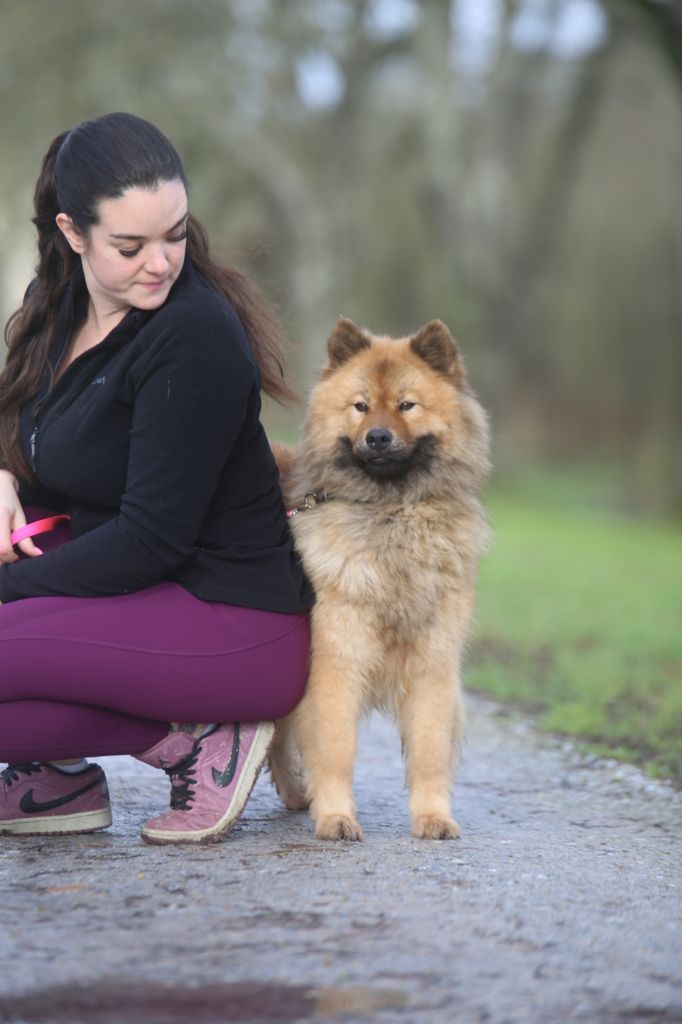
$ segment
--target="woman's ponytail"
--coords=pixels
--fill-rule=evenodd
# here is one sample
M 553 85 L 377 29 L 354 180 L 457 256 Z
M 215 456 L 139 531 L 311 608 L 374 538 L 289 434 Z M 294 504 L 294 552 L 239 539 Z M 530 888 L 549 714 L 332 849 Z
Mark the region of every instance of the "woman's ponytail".
M 42 256 L 44 243 L 52 233 L 58 230 L 55 219 L 60 210 L 56 181 L 56 163 L 59 152 L 69 133 L 64 131 L 53 140 L 44 157 L 34 193 L 34 206 L 35 214 L 32 220 L 39 234 L 38 247 Z
M 48 299 L 48 304 L 54 312 L 59 304 L 63 291 L 79 261 L 77 256 L 71 249 L 56 223 L 56 218 L 63 208 L 59 199 L 56 176 L 57 157 L 70 132 L 63 132 L 54 139 L 45 155 L 34 193 L 34 214 L 33 221 L 38 233 L 38 248 L 39 260 L 36 272 L 38 287 L 43 286 L 48 290 L 43 297 Z
M 31 479 L 32 473 L 19 440 L 19 411 L 28 398 L 35 392 L 47 364 L 53 328 L 64 291 L 79 261 L 56 224 L 56 217 L 60 210 L 55 171 L 59 152 L 69 132 L 65 132 L 56 137 L 46 153 L 35 189 L 33 222 L 37 229 L 39 258 L 34 279 L 28 289 L 22 305 L 9 319 L 5 331 L 8 352 L 5 367 L 0 376 L 0 465 L 25 479 Z

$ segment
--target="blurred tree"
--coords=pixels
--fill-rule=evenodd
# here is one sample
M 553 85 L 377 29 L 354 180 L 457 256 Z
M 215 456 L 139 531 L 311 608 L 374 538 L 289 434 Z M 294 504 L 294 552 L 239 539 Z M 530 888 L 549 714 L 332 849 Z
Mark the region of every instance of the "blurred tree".
M 627 0 L 642 20 L 647 22 L 653 36 L 655 44 L 667 60 L 672 71 L 676 77 L 680 88 L 682 89 L 682 5 L 676 0 Z M 614 0 L 609 0 L 613 9 Z
M 39 161 L 50 139 L 65 127 L 106 110 L 127 109 L 156 121 L 179 146 L 191 180 L 193 209 L 207 223 L 217 248 L 239 259 L 277 301 L 294 344 L 293 376 L 305 389 L 321 362 L 325 338 L 340 313 L 381 332 L 407 333 L 435 315 L 445 319 L 462 342 L 474 381 L 494 414 L 498 466 L 514 469 L 533 459 L 602 460 L 623 467 L 637 507 L 682 512 L 682 482 L 677 455 L 682 437 L 682 274 L 680 83 L 682 12 L 675 0 L 311 0 L 116 0 L 3 0 L 0 42 L 0 126 L 5 144 L 0 172 L 0 224 L 12 244 L 0 251 L 0 303 L 6 316 L 25 288 L 31 265 L 30 199 Z M 274 430 L 292 431 L 297 419 L 268 412 Z

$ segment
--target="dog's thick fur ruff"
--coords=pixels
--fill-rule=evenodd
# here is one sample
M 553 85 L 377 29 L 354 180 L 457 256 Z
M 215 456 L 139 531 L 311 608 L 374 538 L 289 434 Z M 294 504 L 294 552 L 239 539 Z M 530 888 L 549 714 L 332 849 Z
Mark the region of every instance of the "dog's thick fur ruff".
M 305 696 L 293 713 L 278 723 L 270 767 L 281 798 L 293 810 L 310 806 L 317 838 L 360 840 L 352 790 L 358 720 L 363 713 L 375 707 L 394 713 L 399 725 L 405 757 L 413 835 L 441 839 L 457 837 L 460 828 L 451 816 L 450 793 L 454 762 L 464 724 L 459 675 L 460 657 L 473 606 L 477 562 L 489 536 L 479 494 L 489 466 L 487 418 L 468 384 L 461 356 L 445 324 L 432 320 L 414 336 L 400 339 L 374 336 L 341 319 L 328 342 L 328 360 L 311 397 L 301 443 L 295 452 L 274 444 L 288 505 L 299 508 L 312 491 L 322 499 L 291 517 L 295 544 L 317 595 L 312 614 L 311 674 Z

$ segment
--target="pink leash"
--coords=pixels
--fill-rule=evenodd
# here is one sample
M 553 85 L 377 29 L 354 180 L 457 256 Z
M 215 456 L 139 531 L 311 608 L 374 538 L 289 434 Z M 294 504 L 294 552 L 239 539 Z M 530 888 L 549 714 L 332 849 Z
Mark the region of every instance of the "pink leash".
M 12 532 L 11 537 L 11 542 L 14 546 L 27 538 L 53 530 L 58 524 L 70 521 L 70 516 L 66 514 L 61 514 L 32 522 Z

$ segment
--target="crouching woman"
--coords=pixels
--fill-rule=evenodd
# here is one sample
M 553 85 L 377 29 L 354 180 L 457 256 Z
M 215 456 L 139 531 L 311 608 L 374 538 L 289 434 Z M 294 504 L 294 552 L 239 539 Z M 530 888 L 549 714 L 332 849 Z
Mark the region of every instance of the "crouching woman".
M 127 753 L 168 773 L 171 784 L 171 809 L 144 824 L 142 836 L 151 843 L 215 841 L 230 829 L 245 805 L 272 738 L 273 720 L 290 712 L 302 695 L 307 675 L 311 594 L 291 546 L 276 467 L 259 418 L 261 388 L 280 400 L 291 396 L 283 376 L 277 325 L 246 278 L 212 260 L 203 228 L 189 213 L 186 175 L 175 148 L 155 126 L 130 114 L 109 114 L 79 125 L 54 139 L 44 159 L 34 198 L 40 264 L 22 305 L 7 324 L 8 358 L 0 382 L 0 759 L 9 765 L 0 775 L 0 834 L 47 835 L 94 831 L 112 822 L 104 772 L 85 757 Z

